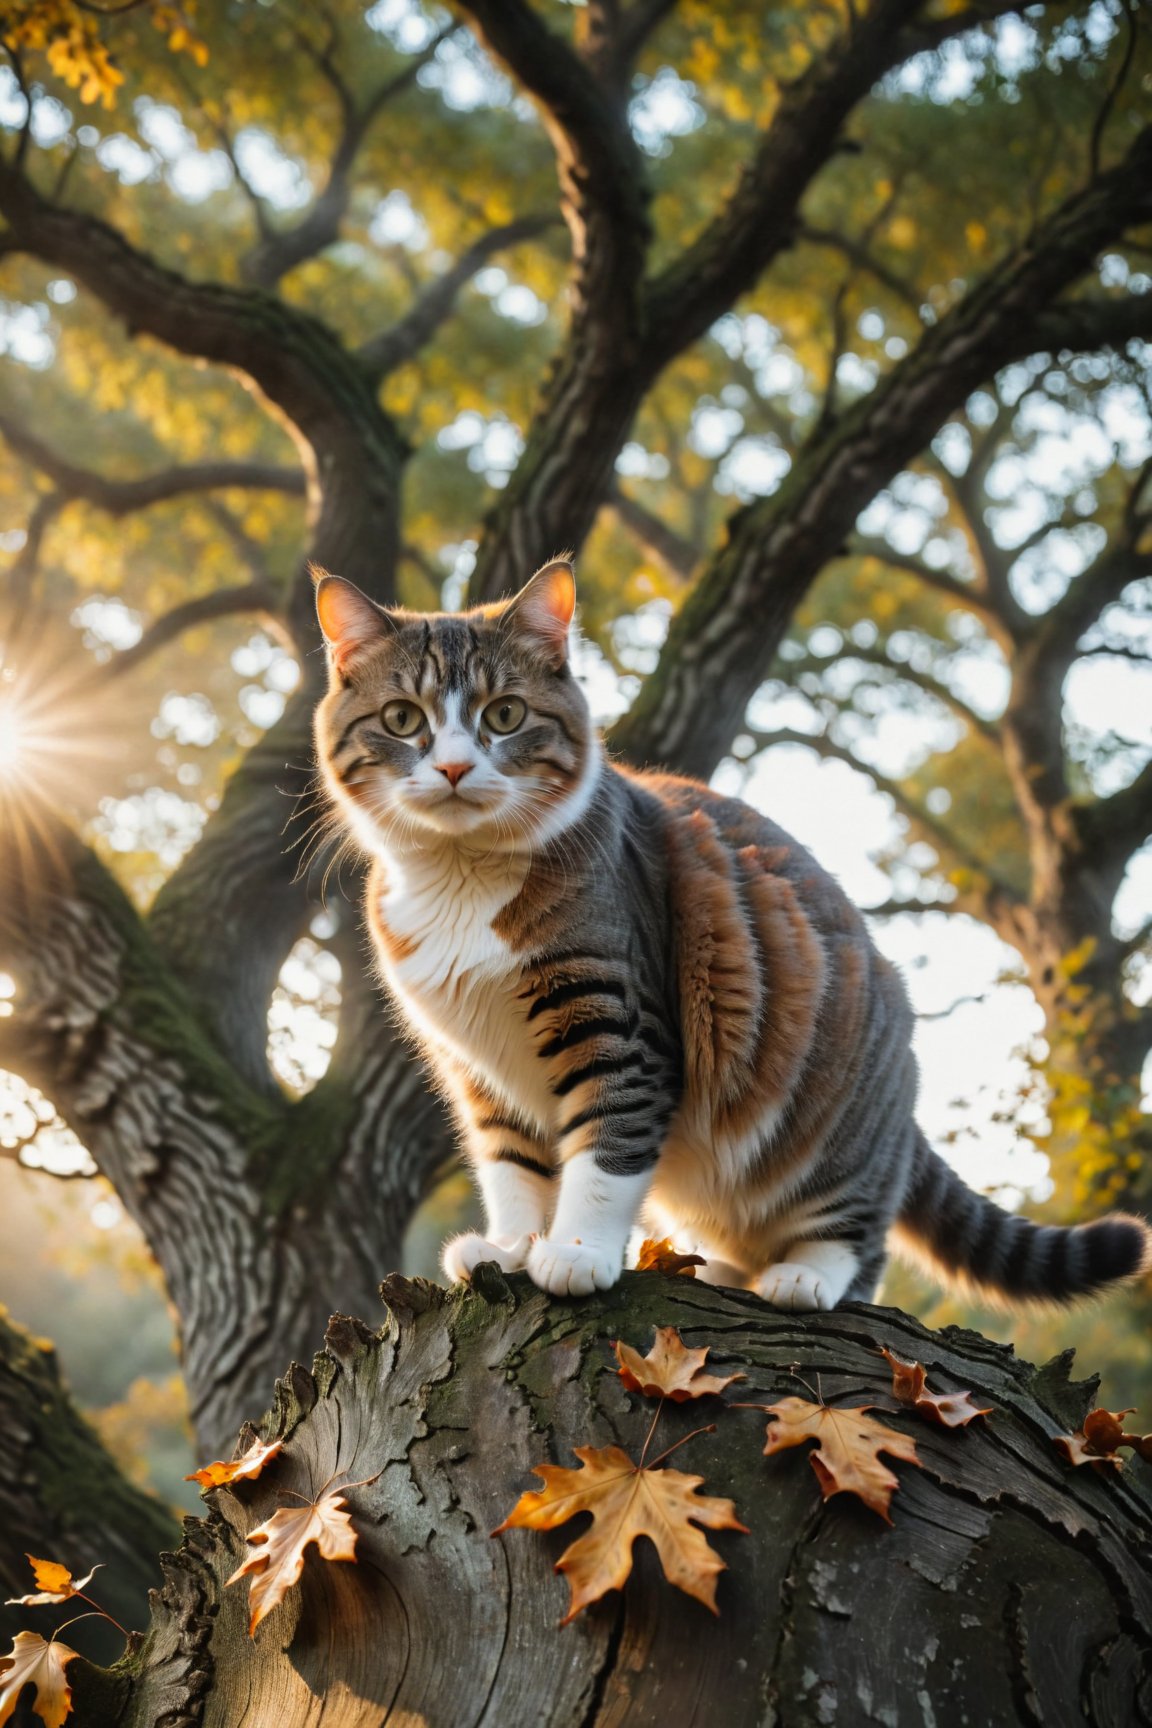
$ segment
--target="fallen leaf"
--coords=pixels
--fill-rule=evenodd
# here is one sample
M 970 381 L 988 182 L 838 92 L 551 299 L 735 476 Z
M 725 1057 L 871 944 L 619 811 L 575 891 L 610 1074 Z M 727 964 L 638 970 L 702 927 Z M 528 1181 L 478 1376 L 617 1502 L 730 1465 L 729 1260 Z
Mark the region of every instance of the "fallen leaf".
M 0 1728 L 11 1720 L 22 1689 L 30 1683 L 36 1688 L 32 1708 L 47 1728 L 60 1728 L 71 1712 L 71 1690 L 65 1674 L 65 1667 L 78 1653 L 55 1640 L 49 1642 L 36 1633 L 22 1631 L 16 1634 L 11 1651 L 0 1659 Z
M 669 1327 L 655 1329 L 654 1343 L 647 1357 L 641 1357 L 638 1351 L 621 1342 L 615 1344 L 620 1377 L 628 1390 L 639 1391 L 649 1397 L 667 1397 L 677 1403 L 721 1392 L 733 1382 L 747 1379 L 743 1372 L 722 1377 L 703 1373 L 702 1369 L 709 1352 L 707 1348 L 693 1350 L 685 1347 L 677 1330 Z
M 992 1407 L 976 1407 L 969 1391 L 946 1394 L 931 1393 L 926 1388 L 926 1371 L 920 1362 L 907 1363 L 882 1347 L 881 1352 L 892 1368 L 894 1397 L 936 1424 L 949 1428 L 965 1427 L 975 1419 L 992 1413 Z
M 99 1568 L 95 1567 L 83 1578 L 74 1580 L 69 1569 L 64 1565 L 27 1554 L 39 1591 L 17 1598 L 7 1599 L 8 1605 L 37 1605 L 62 1603 L 83 1591 Z
M 331 1561 L 356 1561 L 356 1539 L 342 1488 L 327 1488 L 315 1502 L 296 1508 L 282 1508 L 248 1534 L 246 1543 L 259 1551 L 249 1556 L 226 1581 L 227 1586 L 250 1574 L 249 1603 L 250 1607 L 249 1632 L 252 1636 L 262 1619 L 282 1602 L 289 1588 L 297 1582 L 303 1569 L 305 1547 L 315 1542 L 322 1557 Z
M 1054 1443 L 1072 1465 L 1093 1464 L 1100 1470 L 1123 1468 L 1123 1461 L 1118 1455 L 1119 1446 L 1127 1446 L 1147 1461 L 1152 1461 L 1152 1434 L 1140 1435 L 1124 1431 L 1123 1418 L 1135 1411 L 1134 1407 L 1118 1412 L 1096 1409 L 1086 1416 L 1081 1430 L 1072 1435 L 1054 1437 Z
M 186 1476 L 185 1480 L 198 1482 L 206 1489 L 218 1487 L 239 1480 L 254 1480 L 269 1462 L 278 1455 L 284 1443 L 281 1439 L 268 1443 L 256 1443 L 240 1458 L 232 1462 L 216 1461 Z
M 775 1419 L 769 1424 L 764 1452 L 768 1455 L 815 1439 L 819 1448 L 809 1456 L 825 1500 L 840 1492 L 853 1493 L 890 1523 L 889 1508 L 892 1494 L 899 1486 L 898 1478 L 880 1461 L 880 1453 L 918 1465 L 915 1441 L 865 1414 L 871 1407 L 835 1408 L 791 1397 L 761 1408 Z
M 493 1536 L 514 1527 L 551 1530 L 580 1513 L 592 1513 L 593 1525 L 567 1548 L 555 1567 L 567 1575 L 570 1589 L 570 1607 L 561 1624 L 568 1624 L 584 1607 L 624 1584 L 632 1569 L 632 1547 L 639 1536 L 647 1536 L 655 1546 L 667 1580 L 717 1613 L 715 1598 L 717 1577 L 726 1567 L 697 1526 L 744 1531 L 731 1500 L 696 1495 L 705 1478 L 666 1468 L 639 1468 L 619 1446 L 573 1448 L 582 1466 L 576 1470 L 542 1463 L 533 1470 L 545 1483 L 544 1489 L 526 1491 Z
M 680 1253 L 669 1238 L 659 1239 L 646 1239 L 642 1242 L 637 1261 L 636 1271 L 650 1271 L 694 1277 L 696 1266 L 708 1264 L 701 1255 Z

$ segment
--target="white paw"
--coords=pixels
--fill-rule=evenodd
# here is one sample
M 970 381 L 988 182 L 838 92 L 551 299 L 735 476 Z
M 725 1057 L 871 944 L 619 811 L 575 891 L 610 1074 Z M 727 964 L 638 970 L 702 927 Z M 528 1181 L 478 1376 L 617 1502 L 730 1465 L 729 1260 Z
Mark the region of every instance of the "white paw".
M 488 1240 L 475 1233 L 469 1233 L 457 1237 L 446 1243 L 442 1251 L 441 1262 L 445 1274 L 450 1281 L 468 1281 L 475 1267 L 482 1262 L 494 1262 L 505 1272 L 521 1270 L 526 1266 L 531 1238 L 527 1235 L 514 1239 Z
M 835 1299 L 831 1288 L 819 1272 L 802 1263 L 782 1262 L 769 1267 L 756 1282 L 755 1290 L 775 1307 L 800 1312 L 829 1310 L 835 1306 Z
M 622 1254 L 612 1255 L 603 1248 L 574 1243 L 556 1242 L 540 1237 L 532 1243 L 527 1260 L 527 1269 L 534 1283 L 543 1290 L 553 1295 L 585 1296 L 597 1289 L 606 1290 L 615 1285 L 622 1271 Z

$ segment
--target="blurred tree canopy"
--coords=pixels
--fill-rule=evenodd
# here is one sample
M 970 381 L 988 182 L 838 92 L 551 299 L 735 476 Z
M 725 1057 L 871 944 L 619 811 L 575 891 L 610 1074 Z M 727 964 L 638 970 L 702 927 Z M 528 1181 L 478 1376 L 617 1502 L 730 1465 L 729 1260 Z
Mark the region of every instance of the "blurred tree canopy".
M 1150 1045 L 1148 893 L 1134 893 L 1152 821 L 1152 737 L 1117 732 L 1090 669 L 1147 700 L 1152 598 L 1152 41 L 1146 12 L 1128 0 L 1012 5 L 1000 0 L 728 0 L 465 0 L 450 10 L 406 0 L 204 0 L 183 4 L 0 3 L 0 548 L 6 560 L 0 643 L 0 1067 L 13 1075 L 2 1146 L 14 1158 L 99 1168 L 157 1257 L 179 1318 L 193 1423 L 210 1450 L 263 1405 L 276 1373 L 318 1341 L 329 1310 L 363 1311 L 451 1154 L 446 1128 L 363 976 L 354 866 L 333 874 L 322 906 L 307 719 L 322 676 L 305 560 L 341 571 L 381 600 L 428 608 L 506 593 L 563 546 L 578 549 L 589 684 L 620 754 L 743 786 L 768 753 L 790 745 L 859 768 L 893 803 L 903 840 L 880 861 L 892 887 L 876 916 L 980 919 L 1010 945 L 1045 1017 L 1019 1122 L 1051 1153 L 1058 1215 L 1150 1203 L 1140 1074 Z M 1147 1375 L 1146 1311 L 1116 1304 L 1093 1349 Z

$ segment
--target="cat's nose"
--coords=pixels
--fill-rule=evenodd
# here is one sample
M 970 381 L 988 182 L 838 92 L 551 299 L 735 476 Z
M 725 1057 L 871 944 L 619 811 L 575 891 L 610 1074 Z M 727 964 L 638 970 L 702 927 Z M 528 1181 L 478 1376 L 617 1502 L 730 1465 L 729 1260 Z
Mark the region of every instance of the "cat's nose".
M 468 762 L 454 762 L 456 763 L 436 764 L 438 769 L 448 780 L 451 786 L 455 788 L 459 782 L 472 768 L 473 764 Z

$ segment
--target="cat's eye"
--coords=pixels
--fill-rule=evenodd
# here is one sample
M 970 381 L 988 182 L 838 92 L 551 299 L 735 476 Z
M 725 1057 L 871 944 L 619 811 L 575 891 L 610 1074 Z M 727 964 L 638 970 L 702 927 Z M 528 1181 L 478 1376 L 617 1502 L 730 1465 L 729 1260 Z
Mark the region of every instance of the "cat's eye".
M 421 708 L 411 701 L 403 699 L 396 699 L 384 705 L 381 714 L 381 720 L 386 730 L 394 736 L 401 738 L 413 737 L 425 723 L 425 716 Z
M 520 697 L 506 696 L 497 699 L 487 705 L 482 714 L 482 722 L 492 732 L 501 735 L 509 734 L 517 730 L 524 720 L 527 710 L 525 702 Z

